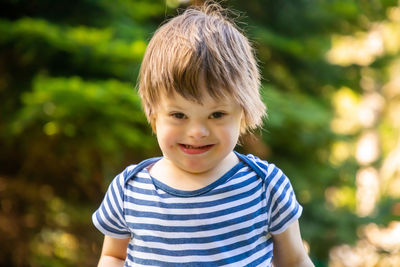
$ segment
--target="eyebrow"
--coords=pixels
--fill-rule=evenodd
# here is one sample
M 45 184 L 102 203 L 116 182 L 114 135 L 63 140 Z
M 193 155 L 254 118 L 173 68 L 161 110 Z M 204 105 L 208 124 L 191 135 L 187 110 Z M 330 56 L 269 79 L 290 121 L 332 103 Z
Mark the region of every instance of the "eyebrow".
M 228 108 L 231 106 L 227 103 L 221 103 L 214 105 L 209 108 L 212 109 L 218 109 L 222 108 L 223 109 Z
M 184 108 L 181 107 L 176 105 L 167 105 L 166 108 L 169 109 L 173 109 L 171 110 L 175 109 L 179 110 L 183 110 Z

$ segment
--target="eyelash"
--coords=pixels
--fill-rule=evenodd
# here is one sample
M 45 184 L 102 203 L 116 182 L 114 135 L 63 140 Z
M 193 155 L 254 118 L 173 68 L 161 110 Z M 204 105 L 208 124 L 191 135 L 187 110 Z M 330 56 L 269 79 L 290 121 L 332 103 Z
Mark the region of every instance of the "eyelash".
M 219 119 L 225 116 L 227 114 L 223 112 L 213 112 L 210 116 L 211 119 Z M 176 119 L 185 119 L 186 117 L 186 115 L 180 112 L 174 112 L 176 113 L 171 113 L 170 116 Z
M 183 119 L 187 116 L 185 114 L 178 112 L 174 113 L 171 113 L 170 116 L 176 119 Z
M 215 112 L 211 114 L 211 117 L 214 119 L 218 119 L 223 117 L 227 114 L 223 112 Z M 216 116 L 214 115 L 219 114 Z

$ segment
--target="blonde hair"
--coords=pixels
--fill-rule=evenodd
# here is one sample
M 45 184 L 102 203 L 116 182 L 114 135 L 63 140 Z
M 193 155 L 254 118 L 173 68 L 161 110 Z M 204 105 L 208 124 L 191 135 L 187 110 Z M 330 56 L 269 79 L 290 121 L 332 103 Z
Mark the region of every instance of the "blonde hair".
M 139 75 L 138 89 L 146 116 L 153 127 L 156 108 L 163 96 L 168 96 L 177 93 L 186 99 L 201 103 L 204 93 L 208 93 L 212 97 L 219 99 L 230 96 L 244 109 L 244 126 L 241 131 L 243 133 L 257 128 L 262 125 L 262 118 L 266 113 L 266 108 L 261 99 L 259 91 L 260 83 L 260 76 L 253 50 L 247 38 L 223 14 L 224 10 L 217 4 L 208 2 L 201 7 L 192 7 L 186 10 L 180 15 L 168 21 L 157 30 L 149 43 L 143 59 Z M 201 77 L 205 80 L 207 87 L 207 92 L 198 91 L 198 84 Z

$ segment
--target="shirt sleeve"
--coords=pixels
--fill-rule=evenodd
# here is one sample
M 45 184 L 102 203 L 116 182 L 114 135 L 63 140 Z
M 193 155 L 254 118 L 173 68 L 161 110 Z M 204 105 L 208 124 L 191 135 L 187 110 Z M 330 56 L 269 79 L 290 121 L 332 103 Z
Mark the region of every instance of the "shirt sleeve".
M 124 192 L 125 182 L 124 178 L 126 173 L 126 169 L 125 171 L 115 177 L 109 186 L 105 196 L 99 208 L 93 213 L 92 218 L 93 223 L 97 229 L 105 235 L 111 236 L 117 238 L 129 238 L 131 234 L 125 220 L 124 215 Z
M 289 180 L 283 172 L 273 164 L 269 164 L 268 169 L 266 181 L 268 182 L 267 189 L 268 194 L 267 196 L 268 204 L 270 212 L 269 213 L 269 232 L 272 234 L 279 234 L 283 232 L 294 222 L 301 216 L 302 210 L 302 206 L 297 202 L 295 194 L 293 188 Z

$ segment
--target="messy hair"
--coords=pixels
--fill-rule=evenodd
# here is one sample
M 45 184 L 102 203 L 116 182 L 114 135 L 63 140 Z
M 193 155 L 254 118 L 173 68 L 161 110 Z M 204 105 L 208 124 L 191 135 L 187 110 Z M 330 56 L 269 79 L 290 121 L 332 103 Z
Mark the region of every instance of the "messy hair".
M 201 104 L 204 93 L 208 93 L 212 97 L 216 99 L 222 99 L 228 96 L 232 97 L 244 110 L 244 126 L 241 133 L 255 129 L 262 124 L 262 118 L 266 112 L 266 108 L 261 99 L 259 91 L 260 83 L 260 76 L 254 52 L 249 41 L 234 24 L 224 14 L 225 10 L 214 2 L 207 2 L 202 7 L 189 7 L 183 13 L 168 21 L 157 30 L 148 45 L 142 63 L 139 75 L 138 89 L 147 119 L 153 126 L 156 109 L 163 96 L 170 96 L 176 93 L 187 99 Z M 198 89 L 199 79 L 204 79 L 207 88 L 207 92 L 202 92 Z

